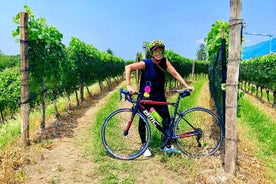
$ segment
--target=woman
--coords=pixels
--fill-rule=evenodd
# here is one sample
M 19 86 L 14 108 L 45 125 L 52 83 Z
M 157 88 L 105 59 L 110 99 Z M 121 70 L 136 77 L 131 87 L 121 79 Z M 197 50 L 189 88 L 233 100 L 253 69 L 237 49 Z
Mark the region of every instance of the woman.
M 169 72 L 175 79 L 177 79 L 182 86 L 192 91 L 194 90 L 194 87 L 188 85 L 181 76 L 172 65 L 168 59 L 164 58 L 165 44 L 160 40 L 153 40 L 149 45 L 151 58 L 135 63 L 125 66 L 126 80 L 127 88 L 129 92 L 133 94 L 135 92 L 134 88 L 130 85 L 130 75 L 132 70 L 142 69 L 142 72 L 139 92 L 142 92 L 146 98 L 156 101 L 166 101 L 165 92 L 165 71 Z M 163 119 L 162 123 L 164 128 L 168 129 L 170 121 L 170 116 L 167 104 L 166 106 L 155 105 L 154 108 Z M 145 126 L 143 126 L 143 122 L 140 118 L 139 125 L 139 131 L 142 143 L 142 144 L 146 142 L 145 139 Z M 175 149 L 171 143 L 168 143 L 164 148 L 165 153 L 180 153 L 180 150 Z M 144 154 L 144 156 L 151 156 L 151 152 L 147 149 Z M 149 111 L 150 106 L 145 106 Z

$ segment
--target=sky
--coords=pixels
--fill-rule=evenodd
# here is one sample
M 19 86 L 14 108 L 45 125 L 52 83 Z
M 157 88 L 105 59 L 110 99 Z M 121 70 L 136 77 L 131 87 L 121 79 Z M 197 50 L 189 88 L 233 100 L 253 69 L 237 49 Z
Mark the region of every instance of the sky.
M 142 51 L 142 46 L 144 41 L 151 41 L 155 39 L 160 39 L 164 41 L 167 49 L 170 49 L 184 57 L 195 59 L 198 48 L 211 29 L 212 24 L 219 20 L 225 21 L 229 22 L 230 10 L 230 0 L 77 0 L 0 0 L 1 9 L 0 14 L 0 50 L 6 55 L 14 55 L 20 52 L 19 45 L 12 36 L 12 31 L 16 30 L 16 25 L 12 19 L 18 12 L 24 11 L 23 5 L 29 6 L 33 12 L 35 18 L 46 18 L 46 25 L 56 27 L 63 36 L 63 42 L 67 47 L 72 37 L 76 37 L 82 41 L 95 47 L 100 51 L 112 50 L 114 55 L 122 58 L 126 60 L 135 59 L 136 53 Z M 251 33 L 271 34 L 276 36 L 276 0 L 242 0 L 242 16 L 244 23 L 244 32 Z M 260 42 L 269 40 L 269 36 L 244 35 L 245 39 L 244 46 L 249 46 Z

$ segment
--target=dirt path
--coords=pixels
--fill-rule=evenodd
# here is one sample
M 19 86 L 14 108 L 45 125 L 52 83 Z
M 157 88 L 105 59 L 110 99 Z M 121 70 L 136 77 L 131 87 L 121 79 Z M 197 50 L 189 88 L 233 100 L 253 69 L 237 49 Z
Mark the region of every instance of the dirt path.
M 31 184 L 60 183 L 64 184 L 79 183 L 98 183 L 99 179 L 99 172 L 97 174 L 96 163 L 94 163 L 92 154 L 86 154 L 84 141 L 92 137 L 89 132 L 89 128 L 93 122 L 90 117 L 95 117 L 98 110 L 106 104 L 106 101 L 114 91 L 119 89 L 120 85 L 118 85 L 115 89 L 107 93 L 102 93 L 100 96 L 94 97 L 94 102 L 89 102 L 80 109 L 75 111 L 72 117 L 71 116 L 64 118 L 62 122 L 55 122 L 48 130 L 47 136 L 48 136 L 52 142 L 46 142 L 39 144 L 34 144 L 30 149 L 29 158 L 32 158 L 29 164 L 25 166 L 24 171 L 26 179 L 26 184 Z M 137 178 L 137 182 L 142 183 L 156 183 L 156 181 L 163 183 L 171 182 L 173 177 L 173 183 L 191 183 L 193 179 L 188 177 L 184 179 L 185 170 L 180 174 L 169 169 L 164 164 L 160 164 L 160 157 L 155 157 L 147 158 L 143 157 L 139 158 L 139 164 L 134 166 L 139 172 L 139 177 Z M 204 164 L 198 169 L 203 171 L 197 173 L 198 177 L 202 178 L 206 181 L 223 181 L 231 177 L 224 173 L 221 164 L 220 157 L 215 157 L 210 160 L 210 158 L 204 162 L 212 162 L 212 164 Z M 204 93 L 200 98 L 201 106 L 210 107 L 210 102 L 206 100 L 209 93 Z M 204 87 L 203 91 L 208 91 L 208 83 Z M 77 119 L 71 118 L 78 115 Z M 121 105 L 127 105 L 123 101 Z M 44 148 L 40 148 L 41 144 L 43 144 Z M 208 175 L 212 175 L 211 179 Z M 88 104 L 95 104 L 91 106 Z
M 40 148 L 41 144 L 32 146 L 29 148 L 31 149 L 29 157 L 32 158 L 29 165 L 26 165 L 24 169 L 26 179 L 25 183 L 32 184 L 60 183 L 64 184 L 79 183 L 94 183 L 93 178 L 95 179 L 96 172 L 94 168 L 95 164 L 92 157 L 93 155 L 85 153 L 85 146 L 83 142 L 91 137 L 89 130 L 93 121 L 90 117 L 95 117 L 96 113 L 102 106 L 106 105 L 106 101 L 112 93 L 114 91 L 119 89 L 120 85 L 111 91 L 102 93 L 93 98 L 93 102 L 89 101 L 86 105 L 82 105 L 81 109 L 77 110 L 74 114 L 80 116 L 76 119 L 66 118 L 66 126 L 59 122 L 63 128 L 60 128 L 61 131 L 63 130 L 68 133 L 61 132 L 62 135 L 61 138 L 50 139 L 54 142 L 44 143 L 44 148 Z M 52 127 L 47 131 L 51 132 Z
M 246 93 L 245 92 L 245 96 L 243 96 L 258 107 L 262 107 L 260 108 L 264 110 L 262 111 L 269 116 L 275 121 L 276 121 L 276 109 L 271 107 L 272 105 L 270 103 L 266 102 L 262 102 L 254 96 L 250 95 Z
M 108 91 L 95 96 L 82 105 L 82 107 L 71 112 L 71 115 L 66 116 L 61 121 L 54 122 L 52 126 L 48 128 L 48 141 L 44 141 L 32 145 L 27 152 L 29 163 L 24 166 L 23 171 L 26 184 L 45 184 L 49 183 L 56 184 L 77 184 L 100 183 L 102 173 L 98 173 L 97 164 L 93 159 L 93 154 L 85 149 L 88 141 L 92 137 L 89 129 L 94 122 L 94 119 L 99 109 L 107 104 L 107 99 L 111 96 L 114 91 L 119 90 L 120 84 L 111 91 Z M 193 177 L 196 178 L 197 183 L 249 183 L 263 180 L 256 180 L 250 172 L 254 172 L 254 168 L 243 167 L 243 162 L 247 164 L 252 163 L 259 164 L 259 161 L 254 159 L 251 155 L 240 153 L 244 158 L 239 158 L 240 170 L 237 174 L 236 178 L 225 173 L 223 169 L 221 156 L 203 158 L 195 161 L 196 163 L 193 169 L 196 171 Z M 163 163 L 158 156 L 149 158 L 139 158 L 135 165 L 139 167 L 137 171 L 139 175 L 136 180 L 137 183 L 194 183 L 195 180 L 189 178 L 189 174 L 185 173 L 185 170 L 178 172 L 169 169 Z M 199 99 L 200 105 L 209 108 L 211 103 L 208 99 L 209 94 L 205 92 L 208 91 L 208 83 L 203 88 L 203 92 Z M 123 173 L 119 177 L 125 177 Z M 239 151 L 244 152 L 244 148 Z

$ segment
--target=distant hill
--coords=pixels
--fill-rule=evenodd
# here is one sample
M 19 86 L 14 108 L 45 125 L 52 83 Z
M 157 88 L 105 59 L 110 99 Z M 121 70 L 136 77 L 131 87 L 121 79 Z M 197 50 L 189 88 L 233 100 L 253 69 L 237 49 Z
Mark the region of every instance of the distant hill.
M 254 45 L 246 47 L 243 48 L 242 53 L 242 60 L 244 60 L 260 56 L 266 55 L 270 53 L 270 40 L 266 41 L 264 41 Z M 272 44 L 272 52 L 276 53 L 276 38 L 275 38 L 271 40 Z

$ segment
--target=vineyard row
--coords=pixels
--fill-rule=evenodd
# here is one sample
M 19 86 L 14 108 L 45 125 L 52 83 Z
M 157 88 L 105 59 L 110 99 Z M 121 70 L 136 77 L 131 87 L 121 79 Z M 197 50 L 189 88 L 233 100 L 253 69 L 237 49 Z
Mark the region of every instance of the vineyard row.
M 48 26 L 43 18 L 36 19 L 28 7 L 25 7 L 28 14 L 27 36 L 28 40 L 20 41 L 27 45 L 27 49 L 26 58 L 28 58 L 28 68 L 21 68 L 21 72 L 28 72 L 29 76 L 27 80 L 29 87 L 29 97 L 27 101 L 20 101 L 20 76 L 20 72 L 18 68 L 8 69 L 0 73 L 1 82 L 0 89 L 0 105 L 1 121 L 4 121 L 4 115 L 11 115 L 17 111 L 20 104 L 25 103 L 29 103 L 31 107 L 40 106 L 42 114 L 41 117 L 41 129 L 45 129 L 45 114 L 46 104 L 54 104 L 55 108 L 55 116 L 59 116 L 58 110 L 55 104 L 56 100 L 60 96 L 66 95 L 68 99 L 68 108 L 70 108 L 70 95 L 75 92 L 78 105 L 84 100 L 84 87 L 99 82 L 100 88 L 105 80 L 109 85 L 112 78 L 121 78 L 124 72 L 124 68 L 125 64 L 132 61 L 126 61 L 109 53 L 100 51 L 92 45 L 84 42 L 75 37 L 71 38 L 68 48 L 64 46 L 61 41 L 63 36 L 55 27 Z M 167 50 L 166 55 L 178 69 L 183 76 L 190 75 L 194 62 L 177 54 L 170 50 Z M 207 73 L 207 69 L 208 64 L 203 62 L 197 62 L 195 73 Z M 20 34 L 20 29 L 23 26 L 19 26 L 12 34 L 17 38 Z M 14 22 L 20 25 L 20 13 L 14 18 Z
M 274 93 L 273 94 L 273 107 L 276 108 L 276 56 L 275 54 L 273 55 L 269 55 L 261 57 L 258 57 L 250 60 L 241 62 L 240 69 L 240 74 L 241 88 L 246 91 L 248 90 L 248 86 L 254 86 L 256 87 L 255 91 L 259 91 L 260 90 L 261 95 L 261 99 L 263 94 L 263 89 L 266 92 L 268 101 L 270 101 L 269 95 L 270 97 L 270 92 Z

